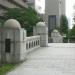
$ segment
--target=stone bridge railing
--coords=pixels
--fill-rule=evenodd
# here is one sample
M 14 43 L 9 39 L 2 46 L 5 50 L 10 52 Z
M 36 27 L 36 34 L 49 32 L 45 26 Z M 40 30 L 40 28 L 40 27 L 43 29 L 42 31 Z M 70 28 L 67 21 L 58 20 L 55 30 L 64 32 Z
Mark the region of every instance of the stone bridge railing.
M 39 47 L 47 47 L 48 45 L 48 29 L 45 24 L 46 23 L 41 22 L 37 23 L 35 27 L 33 29 L 33 35 L 35 36 L 28 37 L 26 36 L 27 34 L 25 29 L 21 28 L 20 23 L 17 21 L 13 19 L 9 19 L 11 20 L 7 20 L 4 25 L 4 27 L 0 28 L 0 42 L 1 40 L 0 45 L 0 63 L 18 63 L 25 60 L 27 54 L 31 51 Z
M 34 49 L 40 47 L 40 36 L 32 36 L 30 37 L 26 37 L 26 51 L 29 51 Z

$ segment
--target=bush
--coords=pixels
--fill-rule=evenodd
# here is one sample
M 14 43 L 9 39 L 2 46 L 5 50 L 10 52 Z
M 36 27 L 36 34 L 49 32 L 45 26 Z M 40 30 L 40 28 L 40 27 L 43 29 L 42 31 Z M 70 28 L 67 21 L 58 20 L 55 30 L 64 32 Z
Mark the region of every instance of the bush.
M 68 38 L 66 37 L 64 37 L 63 40 L 64 43 L 68 43 Z
M 0 75 L 4 75 L 8 72 L 12 70 L 14 67 L 14 65 L 12 64 L 5 64 L 1 66 L 0 69 Z
M 68 21 L 66 16 L 64 15 L 62 15 L 60 19 L 60 30 L 61 34 L 68 34 Z

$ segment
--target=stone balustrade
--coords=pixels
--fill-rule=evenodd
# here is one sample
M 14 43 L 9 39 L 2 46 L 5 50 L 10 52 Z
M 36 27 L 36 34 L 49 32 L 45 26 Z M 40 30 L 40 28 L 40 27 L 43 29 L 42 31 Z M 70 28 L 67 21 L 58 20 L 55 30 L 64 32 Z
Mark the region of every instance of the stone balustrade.
M 26 36 L 27 34 L 25 29 L 21 28 L 20 24 L 17 20 L 13 19 L 11 19 L 7 20 L 4 24 L 4 27 L 0 28 L 0 42 L 1 40 L 0 45 L 0 63 L 18 63 L 25 60 L 26 56 L 27 55 L 32 51 L 37 50 L 37 48 L 42 47 L 47 47 L 48 45 L 48 30 L 46 26 L 45 27 L 45 23 L 41 22 L 40 22 L 34 27 L 33 34 L 35 36 L 28 37 Z
M 30 37 L 26 37 L 26 50 L 30 50 L 35 48 L 40 47 L 40 36 L 32 36 Z

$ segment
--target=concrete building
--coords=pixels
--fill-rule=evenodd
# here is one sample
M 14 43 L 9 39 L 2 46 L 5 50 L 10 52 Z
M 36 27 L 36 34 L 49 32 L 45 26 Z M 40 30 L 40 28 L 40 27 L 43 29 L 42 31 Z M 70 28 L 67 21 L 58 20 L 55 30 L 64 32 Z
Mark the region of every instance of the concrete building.
M 25 3 L 29 4 L 27 5 L 33 8 L 35 8 L 35 0 L 27 0 L 27 2 Z
M 26 4 L 26 0 L 0 0 L 0 17 L 1 17 L 3 13 L 7 11 L 11 8 L 27 8 L 29 6 Z
M 59 26 L 60 26 L 60 19 L 61 15 L 64 15 L 65 13 L 65 0 L 45 0 L 46 5 L 45 6 L 45 20 L 46 24 L 48 27 L 48 33 L 50 37 L 52 35 L 50 34 L 52 30 Z

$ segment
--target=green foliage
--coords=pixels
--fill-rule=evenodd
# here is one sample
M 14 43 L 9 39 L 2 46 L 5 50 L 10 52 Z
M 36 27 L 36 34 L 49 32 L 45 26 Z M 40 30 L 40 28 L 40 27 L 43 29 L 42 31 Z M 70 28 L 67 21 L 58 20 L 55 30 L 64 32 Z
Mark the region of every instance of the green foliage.
M 72 29 L 69 30 L 69 35 L 68 38 L 69 36 L 69 40 L 71 43 L 75 43 L 75 24 Z
M 75 25 L 74 25 L 69 34 L 70 39 L 71 38 L 75 38 Z
M 0 75 L 4 75 L 15 67 L 14 66 L 13 64 L 4 64 L 4 65 L 0 67 Z
M 60 30 L 61 34 L 68 34 L 68 21 L 66 16 L 64 15 L 62 15 L 60 19 Z
M 75 23 L 75 17 L 74 15 L 73 20 Z
M 5 19 L 1 19 L 0 17 L 0 27 L 2 27 L 4 22 L 5 22 Z
M 34 9 L 30 8 L 26 9 L 15 8 L 13 9 L 8 10 L 8 12 L 4 13 L 5 18 L 6 16 L 6 20 L 9 19 L 15 19 L 19 21 L 21 25 L 21 27 L 26 29 L 28 33 L 28 34 L 32 33 L 33 29 L 32 30 L 33 26 L 35 26 L 38 21 L 40 20 L 38 16 L 37 15 L 36 11 Z

